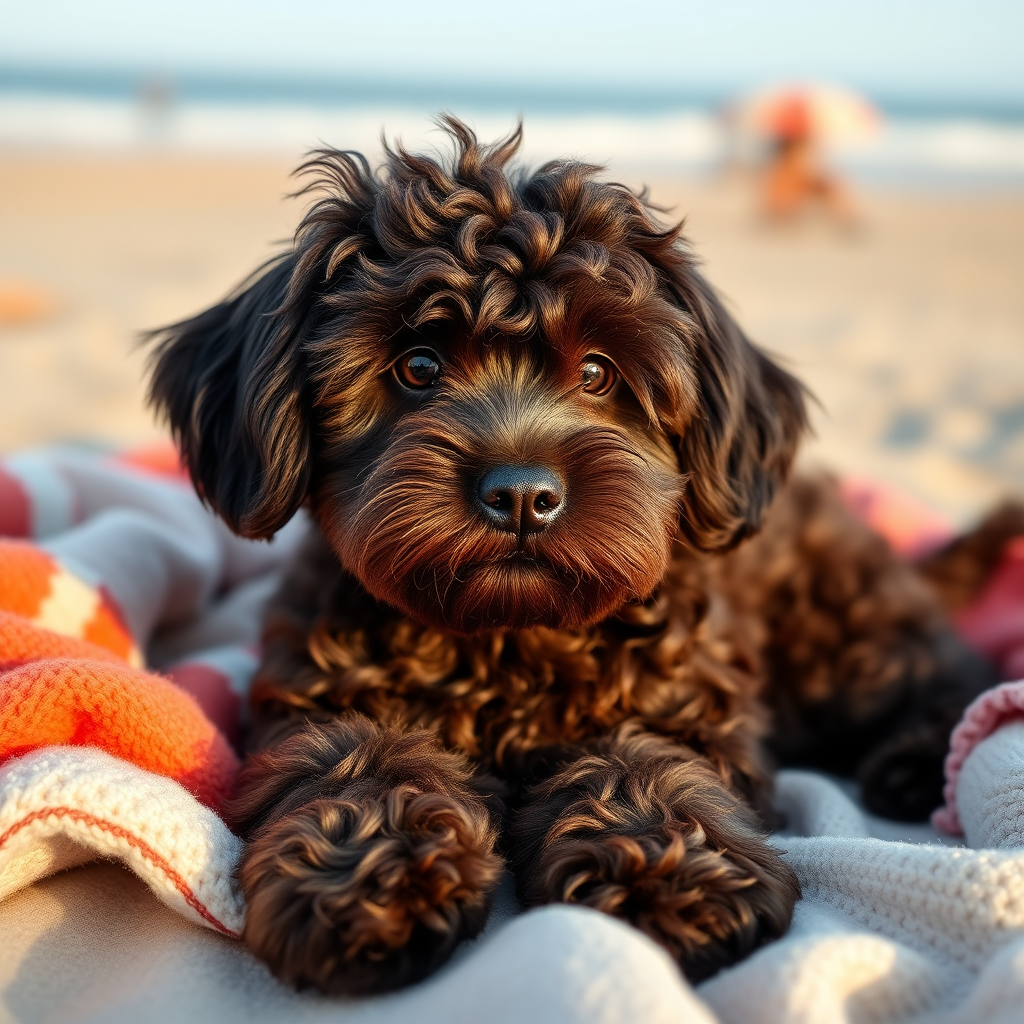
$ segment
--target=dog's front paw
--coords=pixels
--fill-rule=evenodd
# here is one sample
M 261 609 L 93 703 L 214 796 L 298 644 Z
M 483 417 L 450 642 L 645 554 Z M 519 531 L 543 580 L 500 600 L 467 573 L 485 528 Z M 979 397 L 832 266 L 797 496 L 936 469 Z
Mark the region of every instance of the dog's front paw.
M 280 978 L 300 988 L 312 986 L 333 994 L 366 994 L 400 987 L 421 979 L 445 961 L 460 940 L 478 934 L 486 920 L 490 894 L 501 870 L 501 860 L 493 853 L 494 838 L 486 815 L 447 796 L 399 786 L 377 799 L 321 799 L 308 804 L 275 822 L 246 848 L 239 873 L 249 906 L 243 940 Z
M 253 756 L 245 766 L 231 814 L 236 827 L 249 840 L 238 871 L 249 906 L 243 938 L 280 978 L 300 988 L 310 986 L 335 994 L 366 994 L 400 987 L 422 978 L 446 960 L 460 939 L 477 934 L 485 922 L 490 896 L 503 864 L 494 851 L 499 800 L 485 779 L 474 778 L 466 759 L 444 748 L 431 733 L 382 727 L 359 715 L 347 715 L 320 725 L 308 724 L 276 745 Z
M 704 758 L 689 757 L 660 738 L 633 736 L 624 742 L 612 740 L 596 753 L 580 759 L 531 792 L 514 825 L 521 895 L 527 906 L 561 901 L 591 907 L 628 921 L 668 950 L 691 981 L 700 981 L 787 931 L 800 889 L 795 875 L 759 830 L 755 813 L 736 799 Z
M 696 982 L 739 960 L 764 943 L 785 933 L 799 892 L 798 884 L 775 850 L 767 844 L 742 852 L 710 848 L 700 830 L 684 826 L 648 836 L 596 835 L 561 844 L 544 865 L 544 902 L 564 902 L 587 906 L 628 921 L 672 954 L 689 980 Z

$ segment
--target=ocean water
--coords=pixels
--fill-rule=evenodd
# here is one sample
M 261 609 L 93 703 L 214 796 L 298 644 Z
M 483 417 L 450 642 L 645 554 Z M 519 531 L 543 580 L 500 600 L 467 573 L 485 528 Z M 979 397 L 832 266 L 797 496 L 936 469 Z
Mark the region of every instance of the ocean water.
M 444 144 L 432 116 L 442 106 L 405 89 L 368 97 L 315 99 L 304 95 L 176 95 L 158 83 L 133 91 L 42 88 L 0 82 L 0 150 L 71 150 L 100 153 L 147 152 L 223 155 L 246 154 L 298 159 L 310 148 L 327 145 L 364 152 L 373 162 L 381 154 L 381 135 L 416 149 Z M 680 175 L 702 175 L 757 155 L 733 136 L 711 102 L 606 103 L 532 104 L 524 111 L 511 103 L 465 96 L 446 107 L 473 125 L 481 139 L 495 139 L 509 131 L 521 115 L 525 125 L 524 159 L 533 162 L 570 155 L 622 170 L 638 167 Z M 930 110 L 925 113 L 883 112 L 882 127 L 873 139 L 831 148 L 829 158 L 852 177 L 865 180 L 1024 188 L 1024 115 Z

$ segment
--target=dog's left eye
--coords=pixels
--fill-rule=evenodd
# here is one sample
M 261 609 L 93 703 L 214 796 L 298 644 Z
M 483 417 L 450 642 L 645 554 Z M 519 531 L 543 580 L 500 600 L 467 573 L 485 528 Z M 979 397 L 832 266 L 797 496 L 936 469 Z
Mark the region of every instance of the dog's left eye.
M 599 396 L 607 394 L 614 385 L 616 378 L 616 371 L 613 365 L 607 360 L 600 356 L 590 355 L 582 363 L 580 369 L 582 388 L 586 393 Z
M 400 383 L 404 386 L 411 389 L 423 389 L 431 387 L 436 384 L 440 373 L 440 364 L 436 355 L 428 350 L 419 350 L 404 355 L 394 364 L 394 372 Z

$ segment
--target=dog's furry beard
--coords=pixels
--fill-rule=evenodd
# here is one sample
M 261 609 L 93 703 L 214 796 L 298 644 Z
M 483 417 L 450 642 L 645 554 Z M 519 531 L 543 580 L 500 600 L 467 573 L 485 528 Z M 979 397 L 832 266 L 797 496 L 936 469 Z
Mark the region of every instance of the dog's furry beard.
M 403 420 L 402 428 L 356 485 L 340 480 L 320 519 L 342 563 L 374 596 L 422 622 L 455 633 L 532 627 L 580 628 L 604 618 L 628 602 L 647 598 L 664 576 L 678 522 L 678 507 L 683 482 L 667 439 L 643 438 L 609 423 L 587 424 L 529 374 L 511 373 L 504 389 L 485 392 L 488 401 L 448 401 L 442 393 L 418 414 Z M 510 461 L 520 464 L 538 463 L 555 468 L 567 484 L 564 508 L 555 522 L 543 532 L 521 536 L 490 527 L 474 506 L 475 483 L 490 466 Z

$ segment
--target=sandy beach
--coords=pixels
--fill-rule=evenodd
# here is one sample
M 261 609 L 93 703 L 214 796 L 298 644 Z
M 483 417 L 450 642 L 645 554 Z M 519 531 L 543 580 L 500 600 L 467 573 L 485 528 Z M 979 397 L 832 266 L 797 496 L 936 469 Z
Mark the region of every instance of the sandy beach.
M 821 404 L 813 413 L 817 437 L 806 447 L 806 460 L 897 484 L 960 522 L 1005 493 L 1024 491 L 1024 194 L 877 189 L 860 195 L 865 228 L 853 237 L 814 221 L 781 231 L 757 224 L 746 182 L 734 179 L 700 183 L 636 174 L 630 183 L 648 183 L 653 201 L 687 217 L 688 230 L 713 284 L 721 290 L 751 337 L 782 358 L 804 379 Z M 69 156 L 0 153 L 0 452 L 71 438 L 131 444 L 162 435 L 144 404 L 144 357 L 134 345 L 140 331 L 192 314 L 218 299 L 292 233 L 303 203 L 282 198 L 291 188 L 288 160 L 139 155 Z

